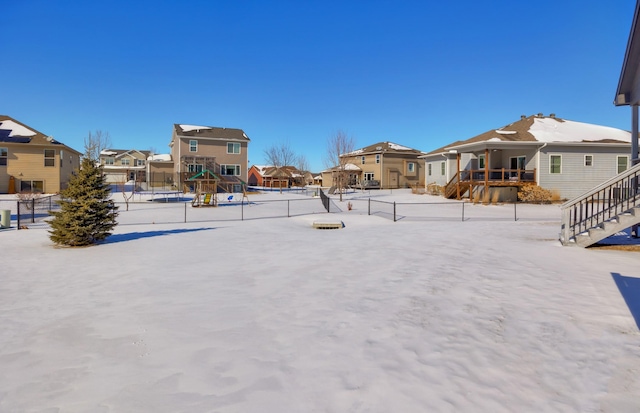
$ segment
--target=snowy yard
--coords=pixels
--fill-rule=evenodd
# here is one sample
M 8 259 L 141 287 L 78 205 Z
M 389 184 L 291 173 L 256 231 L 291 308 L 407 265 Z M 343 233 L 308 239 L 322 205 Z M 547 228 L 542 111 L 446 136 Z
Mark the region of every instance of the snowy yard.
M 73 249 L 52 247 L 45 226 L 0 231 L 3 260 L 0 279 L 0 412 L 567 412 L 638 412 L 640 408 L 640 339 L 636 299 L 640 300 L 640 276 L 637 252 L 561 247 L 557 240 L 560 227 L 558 206 L 522 205 L 515 221 L 511 206 L 477 206 L 478 219 L 458 220 L 447 203 L 435 215 L 452 219 L 393 219 L 367 213 L 367 200 L 352 200 L 353 210 L 334 198 L 342 213 L 316 213 L 279 218 L 199 220 L 184 223 L 173 215 L 183 205 L 136 203 L 121 212 L 115 233 L 103 245 Z M 286 216 L 283 204 L 262 202 L 296 195 L 275 193 L 251 196 L 250 214 L 269 207 Z M 428 197 L 397 191 L 377 197 L 388 202 L 424 202 Z M 238 214 L 238 206 L 195 209 L 188 206 L 188 214 Z M 311 225 L 318 220 L 342 220 L 344 229 L 315 231 Z

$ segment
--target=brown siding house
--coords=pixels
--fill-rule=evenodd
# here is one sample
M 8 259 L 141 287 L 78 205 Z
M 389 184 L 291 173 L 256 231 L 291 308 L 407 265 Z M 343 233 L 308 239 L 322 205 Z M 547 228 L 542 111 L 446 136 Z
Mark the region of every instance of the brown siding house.
M 0 115 L 0 193 L 31 192 L 56 193 L 67 187 L 70 178 L 75 170 L 79 169 L 81 153 L 42 133 L 6 115 Z

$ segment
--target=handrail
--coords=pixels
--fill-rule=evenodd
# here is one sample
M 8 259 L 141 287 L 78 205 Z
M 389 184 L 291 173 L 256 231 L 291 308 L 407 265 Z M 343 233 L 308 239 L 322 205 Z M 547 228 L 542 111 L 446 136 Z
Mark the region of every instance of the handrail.
M 586 192 L 579 196 L 567 201 L 561 205 L 561 209 L 567 208 L 583 199 L 601 190 L 606 188 L 612 184 L 637 173 L 640 169 L 640 163 L 639 163 L 611 178 L 599 185 Z
M 561 205 L 562 217 L 562 243 L 566 245 L 569 241 L 577 235 L 599 226 L 606 221 L 611 220 L 639 205 L 640 201 L 640 164 L 632 167 L 597 186 L 584 194 Z

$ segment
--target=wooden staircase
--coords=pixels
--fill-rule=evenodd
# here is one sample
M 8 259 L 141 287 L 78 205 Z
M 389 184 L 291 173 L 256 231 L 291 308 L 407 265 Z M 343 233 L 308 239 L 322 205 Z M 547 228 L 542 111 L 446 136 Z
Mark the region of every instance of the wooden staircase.
M 638 164 L 580 196 L 562 205 L 562 222 L 560 240 L 563 245 L 575 245 L 583 247 L 587 247 L 628 228 L 640 224 L 640 164 Z
M 461 181 L 460 178 L 461 174 L 469 175 L 468 171 L 460 171 L 454 175 L 452 179 L 446 184 L 444 191 L 444 197 L 448 199 L 454 199 L 452 198 L 460 199 L 466 192 L 470 190 L 471 185 L 468 178 Z

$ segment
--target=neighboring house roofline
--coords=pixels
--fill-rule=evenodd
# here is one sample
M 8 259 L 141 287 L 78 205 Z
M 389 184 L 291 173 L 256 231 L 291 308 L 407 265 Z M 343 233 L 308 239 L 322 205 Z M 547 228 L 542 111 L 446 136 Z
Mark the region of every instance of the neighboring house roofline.
M 620 76 L 614 100 L 614 105 L 619 106 L 639 104 L 640 96 L 630 96 L 634 89 L 635 80 L 635 76 L 640 58 L 640 32 L 636 31 L 638 24 L 638 20 L 640 17 L 640 1 L 637 1 L 631 27 Z

